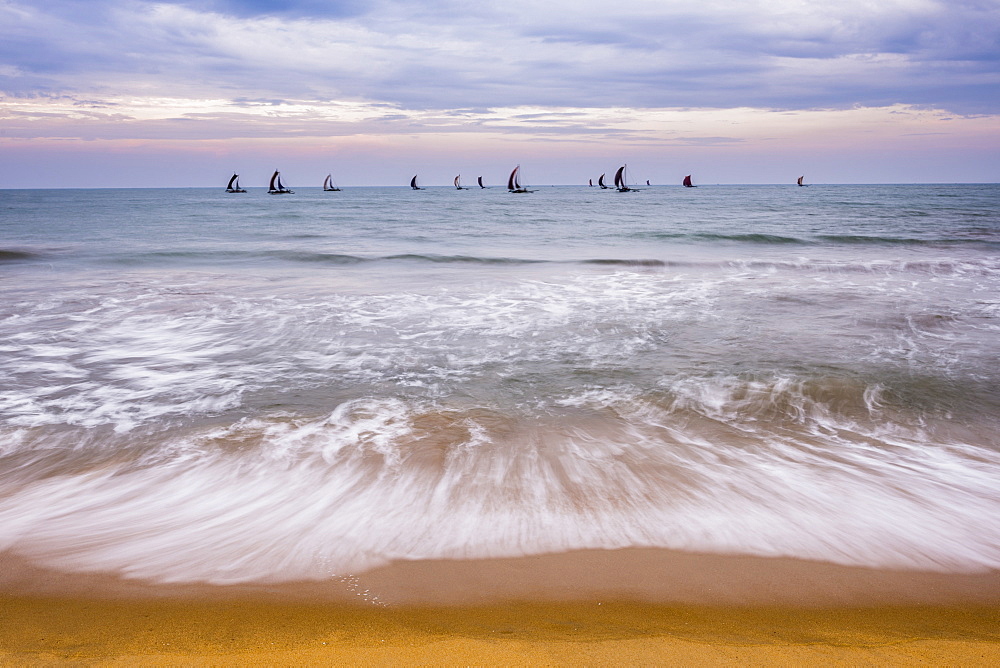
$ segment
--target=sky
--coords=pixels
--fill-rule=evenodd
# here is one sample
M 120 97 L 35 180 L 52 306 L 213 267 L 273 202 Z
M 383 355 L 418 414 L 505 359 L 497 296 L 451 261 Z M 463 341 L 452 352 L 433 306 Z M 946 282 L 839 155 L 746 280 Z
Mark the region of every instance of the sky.
M 511 0 L 504 2 L 362 0 L 200 0 L 0 0 L 0 188 L 222 186 L 238 171 L 243 186 L 264 186 L 275 168 L 292 187 L 318 186 L 329 172 L 340 186 L 406 185 L 415 173 L 423 185 L 450 184 L 455 175 L 500 184 L 515 164 L 522 164 L 523 181 L 535 184 L 582 184 L 627 162 L 633 180 L 672 185 L 691 173 L 696 183 L 787 183 L 802 175 L 814 183 L 1000 182 L 1000 0 L 653 0 L 631 0 L 623 6 L 607 0 Z

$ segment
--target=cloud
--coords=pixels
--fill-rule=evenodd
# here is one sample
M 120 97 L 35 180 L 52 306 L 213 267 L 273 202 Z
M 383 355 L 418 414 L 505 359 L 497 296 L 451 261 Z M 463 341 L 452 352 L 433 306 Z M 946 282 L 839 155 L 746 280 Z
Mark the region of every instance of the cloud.
M 415 109 L 508 105 L 674 107 L 682 106 L 804 108 L 900 103 L 933 105 L 960 113 L 996 112 L 1000 102 L 996 93 L 1000 13 L 996 2 L 935 2 L 928 0 L 886 0 L 878 5 L 851 0 L 810 3 L 781 1 L 734 3 L 709 0 L 701 4 L 635 1 L 623 12 L 609 11 L 606 2 L 511 2 L 500 8 L 457 3 L 347 2 L 118 2 L 97 0 L 90 2 L 9 0 L 0 6 L 0 89 L 15 97 L 41 93 L 155 93 L 175 96 L 346 99 L 384 102 Z
M 75 140 L 95 146 L 210 146 L 295 147 L 302 152 L 350 145 L 382 168 L 388 155 L 432 150 L 492 156 L 505 163 L 534 146 L 559 146 L 562 157 L 664 153 L 769 155 L 777 151 L 839 151 L 849 144 L 885 147 L 879 155 L 931 146 L 984 153 L 995 148 L 1000 105 L 1000 0 L 830 0 L 822 3 L 797 0 L 634 0 L 621 7 L 591 0 L 512 1 L 499 5 L 438 0 L 416 3 L 387 0 L 261 2 L 257 0 L 0 0 L 0 167 L 25 146 L 65 146 Z

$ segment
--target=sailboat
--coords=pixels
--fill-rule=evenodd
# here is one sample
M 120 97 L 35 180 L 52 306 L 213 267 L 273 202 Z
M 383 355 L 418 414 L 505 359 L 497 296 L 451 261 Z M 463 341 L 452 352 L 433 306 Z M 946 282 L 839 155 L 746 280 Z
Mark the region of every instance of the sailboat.
M 268 194 L 293 194 L 294 192 L 286 187 L 281 183 L 279 171 L 276 170 L 272 176 L 269 185 Z
M 520 166 L 518 164 L 511 173 L 508 180 L 508 191 L 512 193 L 529 193 L 534 191 L 526 189 L 520 184 L 519 175 Z
M 609 189 L 609 188 L 604 182 L 605 174 L 602 173 L 598 180 L 598 183 L 601 189 Z
M 803 183 L 804 177 L 805 176 L 799 176 L 797 180 L 797 185 L 800 186 L 806 186 L 808 185 Z
M 457 175 L 454 179 L 454 185 L 457 190 L 461 190 L 466 189 L 460 185 L 460 175 Z
M 328 174 L 325 178 L 323 184 L 323 191 L 330 192 L 338 192 L 342 190 L 338 187 L 336 187 L 332 180 L 332 174 Z
M 589 187 L 593 187 L 593 181 L 592 179 L 588 179 L 588 185 Z
M 646 185 L 649 186 L 651 185 L 650 180 L 647 179 L 646 181 Z
M 226 193 L 246 193 L 247 191 L 239 187 L 238 179 L 239 175 L 234 173 L 229 182 L 226 189 Z
M 614 184 L 618 191 L 619 192 L 637 192 L 637 189 L 628 187 L 626 180 L 626 175 L 627 165 L 624 165 L 617 170 L 614 180 Z
M 416 190 L 420 190 L 424 188 L 420 188 L 417 184 L 417 175 L 414 175 L 410 182 L 410 185 L 411 189 Z
M 486 189 L 486 187 L 483 183 L 483 179 L 481 175 L 477 179 L 478 184 L 481 189 Z
M 693 186 L 691 179 L 691 175 L 686 175 L 688 176 L 685 176 L 682 183 L 684 187 L 698 187 L 694 185 Z

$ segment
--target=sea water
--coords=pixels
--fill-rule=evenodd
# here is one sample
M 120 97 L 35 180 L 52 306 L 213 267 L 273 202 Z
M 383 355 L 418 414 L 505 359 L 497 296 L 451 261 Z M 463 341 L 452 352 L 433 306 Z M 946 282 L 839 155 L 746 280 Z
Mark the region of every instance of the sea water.
M 510 557 L 599 548 L 657 547 L 717 554 L 790 557 L 853 566 L 969 573 L 1000 567 L 1000 185 L 650 187 L 631 194 L 576 187 L 543 187 L 528 195 L 477 189 L 349 188 L 333 194 L 306 187 L 291 195 L 227 194 L 218 189 L 0 191 L 0 552 L 41 568 L 167 582 L 237 583 L 327 579 L 399 560 Z

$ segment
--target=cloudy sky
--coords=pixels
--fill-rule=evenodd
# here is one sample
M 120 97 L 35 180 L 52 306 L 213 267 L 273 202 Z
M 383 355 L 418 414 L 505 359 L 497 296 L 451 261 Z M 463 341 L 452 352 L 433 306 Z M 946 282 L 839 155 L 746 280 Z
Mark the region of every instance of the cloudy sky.
M 261 186 L 275 167 L 292 186 L 318 185 L 329 171 L 341 185 L 404 185 L 415 172 L 424 184 L 447 184 L 457 172 L 497 182 L 518 162 L 532 183 L 582 183 L 627 161 L 635 179 L 674 184 L 691 172 L 700 183 L 771 183 L 792 181 L 801 173 L 814 183 L 1000 181 L 1000 0 L 632 0 L 622 5 L 608 0 L 512 0 L 505 2 L 363 0 L 175 0 L 0 0 L 0 187 L 215 186 L 239 170 L 244 185 Z

